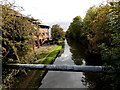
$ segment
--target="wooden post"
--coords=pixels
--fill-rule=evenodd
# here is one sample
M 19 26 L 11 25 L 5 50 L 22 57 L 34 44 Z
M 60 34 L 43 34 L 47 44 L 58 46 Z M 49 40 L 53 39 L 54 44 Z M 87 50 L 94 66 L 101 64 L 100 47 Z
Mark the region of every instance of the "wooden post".
M 24 69 L 39 70 L 45 70 L 60 71 L 66 71 L 81 72 L 101 72 L 106 70 L 107 68 L 108 70 L 108 67 L 102 66 L 87 66 L 73 65 L 51 65 L 37 64 L 9 64 L 7 65 L 3 65 L 3 67 L 7 68 L 11 69 L 9 68 L 14 69 L 18 69 L 23 68 L 21 69 L 25 68 Z

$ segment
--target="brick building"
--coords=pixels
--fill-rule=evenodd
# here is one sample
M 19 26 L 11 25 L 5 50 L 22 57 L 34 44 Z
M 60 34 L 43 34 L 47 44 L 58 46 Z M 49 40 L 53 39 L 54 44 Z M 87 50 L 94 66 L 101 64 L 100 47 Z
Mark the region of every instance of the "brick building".
M 39 30 L 38 31 L 39 35 L 38 36 L 34 36 L 35 40 L 36 46 L 39 47 L 43 45 L 45 41 L 49 41 L 50 39 L 50 29 L 49 31 L 50 27 L 46 25 L 43 25 L 39 24 L 38 27 Z

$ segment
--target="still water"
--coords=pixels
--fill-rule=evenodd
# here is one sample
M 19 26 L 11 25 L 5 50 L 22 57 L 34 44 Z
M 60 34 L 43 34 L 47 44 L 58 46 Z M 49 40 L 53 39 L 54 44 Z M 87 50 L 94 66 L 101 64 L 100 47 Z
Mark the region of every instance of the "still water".
M 42 81 L 42 86 L 41 84 L 40 88 L 87 88 L 87 85 L 84 85 L 83 80 L 84 76 L 85 77 L 82 72 L 72 72 L 56 71 L 48 71 L 47 75 L 46 75 Z M 75 60 L 74 62 L 73 58 L 74 60 L 73 55 L 70 50 L 70 46 L 68 44 L 66 40 L 65 41 L 64 52 L 62 53 L 60 57 L 57 57 L 54 63 L 56 65 L 75 65 Z M 80 63 L 82 64 L 80 65 L 85 65 L 85 63 L 84 59 L 81 59 Z

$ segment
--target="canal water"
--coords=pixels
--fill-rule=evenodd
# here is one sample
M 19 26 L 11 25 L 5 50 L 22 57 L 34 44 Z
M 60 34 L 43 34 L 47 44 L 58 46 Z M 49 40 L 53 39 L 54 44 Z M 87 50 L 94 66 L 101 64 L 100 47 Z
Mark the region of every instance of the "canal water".
M 83 80 L 85 76 L 84 76 L 82 72 L 73 72 L 57 71 L 48 71 L 48 72 L 44 78 L 41 83 L 43 84 L 38 88 L 87 88 L 87 85 L 84 85 Z M 73 58 L 74 60 L 73 55 L 70 50 L 71 49 L 66 40 L 65 41 L 64 52 L 62 53 L 60 57 L 57 57 L 54 63 L 56 65 L 75 65 L 75 60 L 74 62 Z M 81 65 L 85 65 L 85 63 L 84 59 L 80 59 L 81 61 L 80 60 Z

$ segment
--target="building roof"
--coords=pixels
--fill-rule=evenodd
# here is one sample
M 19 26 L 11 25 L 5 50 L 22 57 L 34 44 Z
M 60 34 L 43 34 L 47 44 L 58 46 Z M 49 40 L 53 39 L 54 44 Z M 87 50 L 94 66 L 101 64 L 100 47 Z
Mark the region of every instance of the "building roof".
M 39 24 L 38 26 L 41 28 L 45 28 L 49 29 L 50 27 L 50 26 Z

